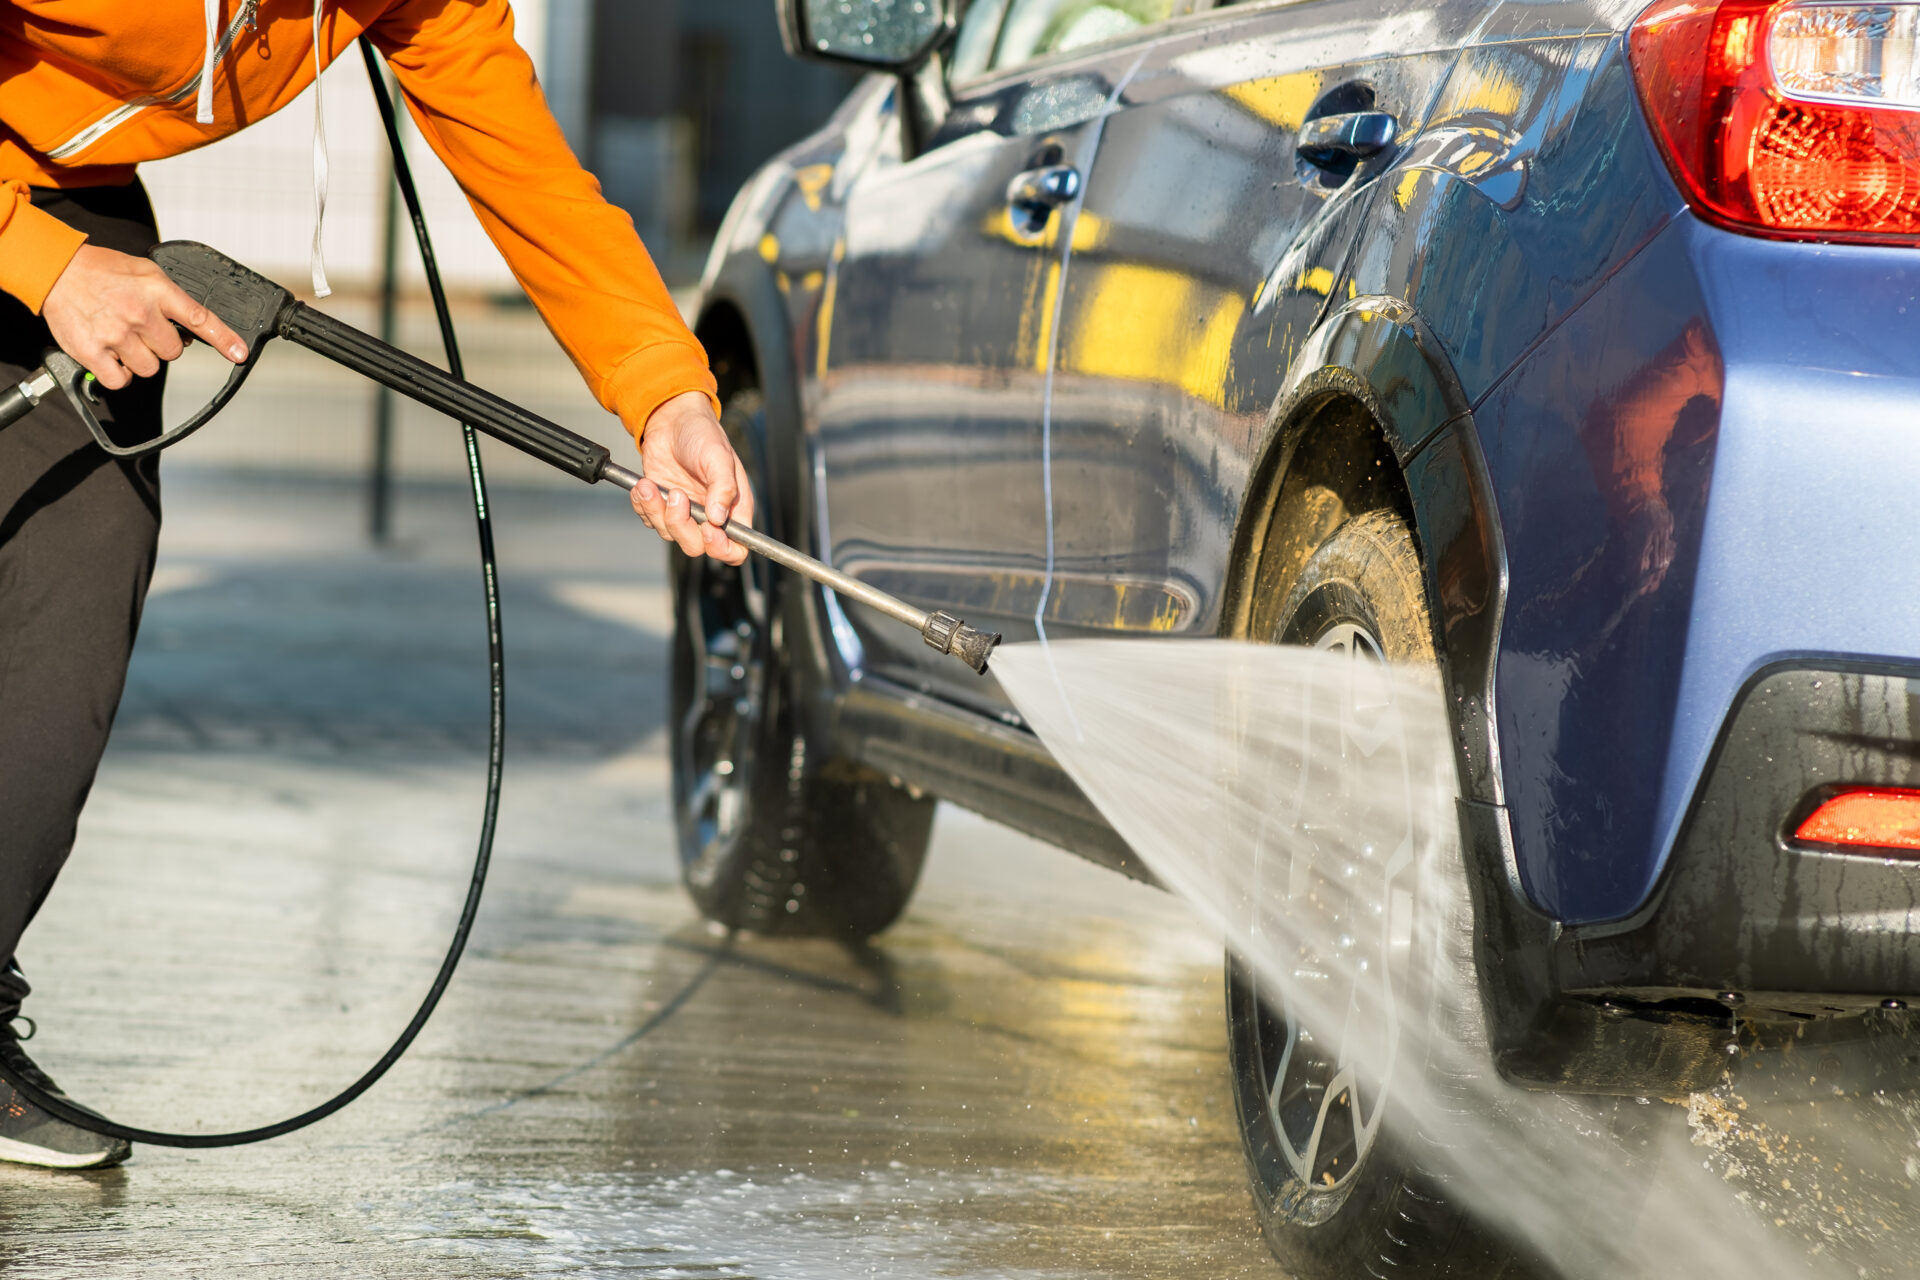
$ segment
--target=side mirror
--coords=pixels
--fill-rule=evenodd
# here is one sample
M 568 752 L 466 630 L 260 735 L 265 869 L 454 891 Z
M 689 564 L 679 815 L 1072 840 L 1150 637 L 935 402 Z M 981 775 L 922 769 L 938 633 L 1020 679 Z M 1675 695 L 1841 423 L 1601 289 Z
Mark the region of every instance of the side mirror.
M 953 25 L 951 0 L 776 0 L 784 45 L 790 56 L 854 64 L 873 70 L 904 72 L 917 68 L 947 37 Z

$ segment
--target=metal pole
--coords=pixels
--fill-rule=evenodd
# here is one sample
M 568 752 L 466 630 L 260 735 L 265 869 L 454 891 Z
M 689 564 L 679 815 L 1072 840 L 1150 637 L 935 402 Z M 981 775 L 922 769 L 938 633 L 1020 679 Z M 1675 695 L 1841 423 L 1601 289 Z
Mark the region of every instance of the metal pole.
M 923 641 L 937 651 L 955 656 L 978 673 L 985 674 L 991 653 L 1001 643 L 1001 634 L 983 632 L 966 625 L 963 620 L 943 610 L 924 612 L 750 527 L 729 523 L 725 533 L 745 548 L 920 631 Z M 609 461 L 601 467 L 599 478 L 631 491 L 643 479 L 639 471 Z M 708 519 L 701 503 L 690 503 L 690 515 L 703 524 Z
M 918 630 L 925 630 L 932 615 L 847 575 L 828 565 L 750 527 L 731 523 L 725 528 L 728 536 L 749 550 Z M 641 478 L 640 472 L 609 462 L 602 473 L 604 479 L 625 489 L 632 490 Z M 701 503 L 690 503 L 690 513 L 697 522 L 707 523 L 707 516 Z
M 391 388 L 377 383 L 368 489 L 370 539 L 378 546 L 391 541 L 392 467 L 395 396 Z M 380 288 L 378 333 L 382 342 L 393 346 L 396 336 L 398 217 L 396 186 L 390 160 L 382 226 L 382 268 Z

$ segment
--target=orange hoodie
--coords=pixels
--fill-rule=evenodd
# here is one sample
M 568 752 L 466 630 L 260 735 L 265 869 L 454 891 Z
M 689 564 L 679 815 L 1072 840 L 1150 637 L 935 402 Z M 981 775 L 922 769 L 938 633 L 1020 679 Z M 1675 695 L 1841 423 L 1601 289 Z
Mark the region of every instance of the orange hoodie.
M 256 0 L 195 0 L 9 0 L 0 6 L 0 287 L 36 311 L 85 237 L 29 203 L 30 186 L 69 187 L 128 183 L 138 163 L 173 156 L 227 136 L 285 106 L 315 79 L 314 5 L 323 3 L 321 59 L 330 66 L 364 31 L 388 60 L 423 136 L 457 179 L 486 230 L 599 401 L 636 430 L 659 404 L 682 392 L 716 390 L 703 350 L 683 322 L 628 216 L 602 199 L 597 181 L 578 165 L 547 108 L 530 61 L 515 41 L 508 0 Z M 212 124 L 196 122 L 209 29 L 223 34 L 212 79 Z M 208 3 L 219 20 L 209 28 Z

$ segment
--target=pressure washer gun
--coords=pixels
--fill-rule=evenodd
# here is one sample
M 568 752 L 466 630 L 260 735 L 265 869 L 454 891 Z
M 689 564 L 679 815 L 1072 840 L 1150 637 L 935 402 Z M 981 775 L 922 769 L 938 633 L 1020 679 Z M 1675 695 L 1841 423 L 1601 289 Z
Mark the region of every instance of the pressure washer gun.
M 174 445 L 196 431 L 228 404 L 250 373 L 268 339 L 280 336 L 588 483 L 610 482 L 630 491 L 640 481 L 642 472 L 613 462 L 608 449 L 297 301 L 287 290 L 202 244 L 175 240 L 156 246 L 149 255 L 185 292 L 217 315 L 247 343 L 248 353 L 213 398 L 186 421 L 154 440 L 130 447 L 115 444 L 94 415 L 92 375 L 64 352 L 50 349 L 43 366 L 0 394 L 0 429 L 12 424 L 56 389 L 62 390 L 101 447 L 115 457 L 135 457 Z M 861 582 L 755 529 L 730 523 L 724 527 L 728 537 L 769 560 L 918 630 L 926 644 L 982 673 L 1002 636 L 980 632 L 946 611 L 927 612 Z M 693 519 L 707 522 L 702 504 L 691 503 Z

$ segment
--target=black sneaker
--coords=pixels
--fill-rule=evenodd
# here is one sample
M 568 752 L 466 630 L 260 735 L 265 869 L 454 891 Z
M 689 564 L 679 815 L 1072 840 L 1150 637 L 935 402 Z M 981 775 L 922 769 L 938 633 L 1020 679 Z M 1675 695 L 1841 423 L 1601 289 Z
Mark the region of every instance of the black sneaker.
M 61 1169 L 100 1168 L 119 1164 L 131 1155 L 131 1143 L 89 1131 L 45 1112 L 22 1095 L 5 1079 L 0 1077 L 0 1161 Z M 0 1022 L 0 1059 L 8 1070 L 39 1090 L 71 1103 L 65 1094 L 25 1053 L 9 1022 Z M 89 1109 L 73 1104 L 89 1114 L 96 1114 Z

